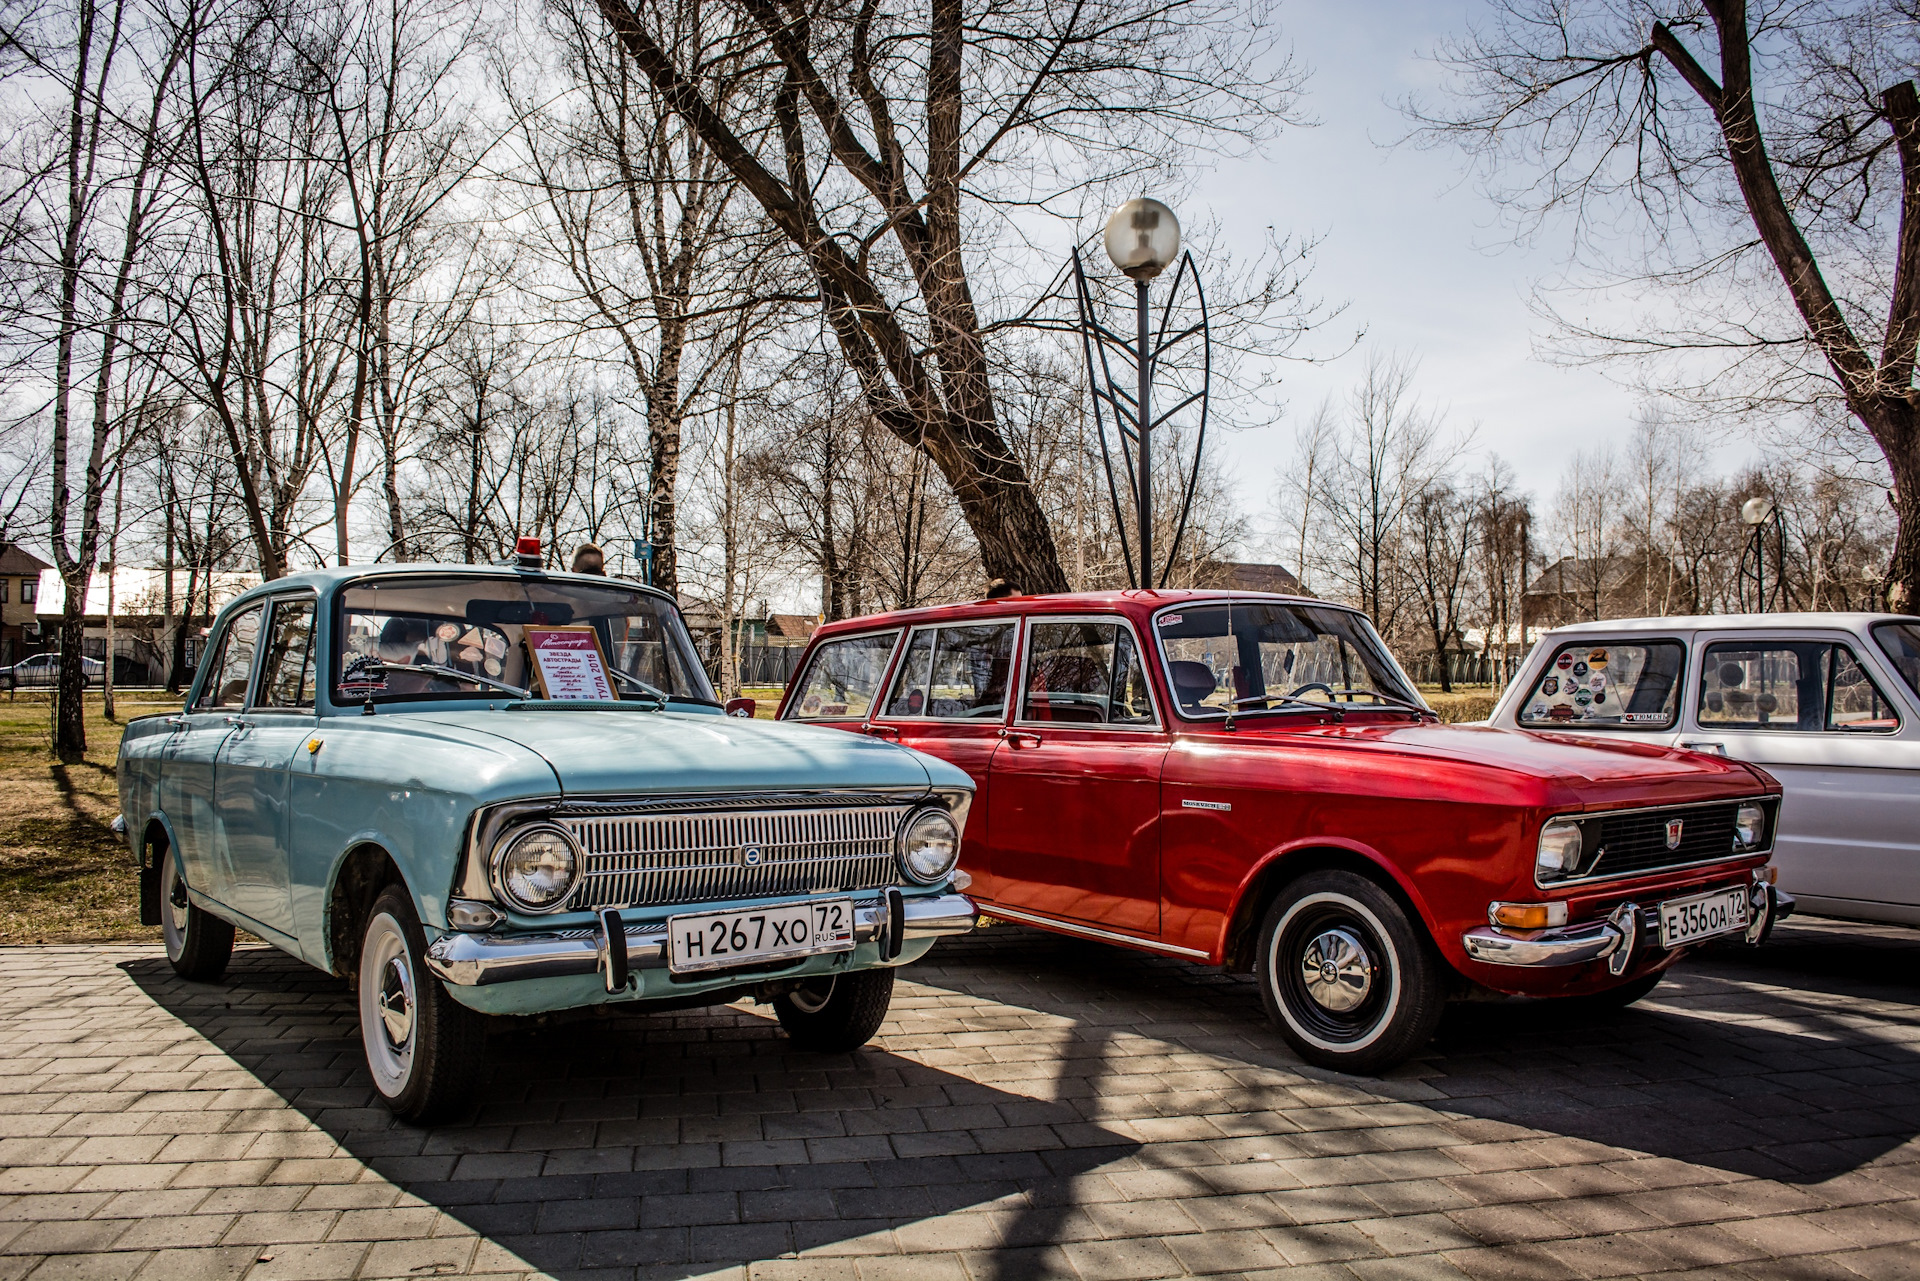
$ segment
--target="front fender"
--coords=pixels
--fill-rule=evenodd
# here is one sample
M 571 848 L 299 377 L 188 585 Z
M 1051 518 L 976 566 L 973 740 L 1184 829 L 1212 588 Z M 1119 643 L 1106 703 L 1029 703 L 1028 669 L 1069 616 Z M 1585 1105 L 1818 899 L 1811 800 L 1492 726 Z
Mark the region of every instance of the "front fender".
M 1315 864 L 1337 866 L 1358 860 L 1390 882 L 1414 909 L 1429 936 L 1438 940 L 1441 927 L 1432 907 L 1416 883 L 1401 867 L 1371 846 L 1351 838 L 1303 836 L 1276 847 L 1250 867 L 1233 894 L 1232 906 L 1223 920 L 1210 957 L 1214 964 L 1224 964 L 1231 956 L 1237 932 L 1259 925 L 1251 916 L 1259 910 L 1270 889 L 1294 878 L 1296 868 L 1305 871 Z

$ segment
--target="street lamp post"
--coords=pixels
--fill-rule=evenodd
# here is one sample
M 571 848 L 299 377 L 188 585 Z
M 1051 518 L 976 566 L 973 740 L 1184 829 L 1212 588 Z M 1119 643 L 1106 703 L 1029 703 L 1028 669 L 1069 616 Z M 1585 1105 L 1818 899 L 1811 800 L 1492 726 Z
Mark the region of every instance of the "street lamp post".
M 1150 198 L 1137 198 L 1120 205 L 1107 220 L 1104 233 L 1105 249 L 1116 267 L 1135 282 L 1137 333 L 1137 385 L 1135 415 L 1137 433 L 1136 508 L 1140 548 L 1140 586 L 1153 587 L 1151 459 L 1150 437 L 1152 420 L 1150 412 L 1152 353 L 1150 346 L 1149 283 L 1179 256 L 1180 231 L 1177 219 L 1168 205 Z
M 1763 495 L 1748 499 L 1741 507 L 1741 521 L 1750 529 L 1748 551 L 1754 559 L 1754 577 L 1758 612 L 1768 612 L 1769 600 L 1765 578 L 1765 535 L 1768 524 L 1776 519 L 1777 509 L 1772 499 Z M 1780 554 L 1776 558 L 1776 581 L 1783 581 L 1784 569 L 1784 545 Z

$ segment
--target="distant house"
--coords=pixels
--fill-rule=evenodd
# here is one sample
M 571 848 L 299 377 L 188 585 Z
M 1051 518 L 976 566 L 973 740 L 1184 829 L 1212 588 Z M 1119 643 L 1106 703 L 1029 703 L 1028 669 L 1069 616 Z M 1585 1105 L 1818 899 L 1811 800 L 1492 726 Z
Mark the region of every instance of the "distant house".
M 161 684 L 167 681 L 174 650 L 175 633 L 184 627 L 183 670 L 189 674 L 199 663 L 202 634 L 222 605 L 262 581 L 256 572 L 226 572 L 191 575 L 185 568 L 172 571 L 172 615 L 167 614 L 167 570 L 124 565 L 92 574 L 84 607 L 82 653 L 104 661 L 107 654 L 107 618 L 110 586 L 114 621 L 115 678 L 119 682 Z M 36 604 L 38 623 L 45 648 L 53 646 L 66 606 L 66 585 L 55 570 L 42 570 Z M 195 594 L 191 615 L 186 614 L 190 580 Z
M 1548 565 L 1526 585 L 1525 597 L 1526 618 L 1530 628 L 1551 628 L 1582 621 L 1643 616 L 1649 613 L 1685 611 L 1687 603 L 1671 597 L 1671 587 L 1667 580 L 1668 562 L 1656 556 L 1650 564 L 1646 557 L 1637 555 L 1594 558 L 1564 557 Z M 1647 578 L 1650 567 L 1656 580 L 1649 585 Z
M 1243 562 L 1215 562 L 1203 568 L 1196 586 L 1242 591 L 1254 591 L 1297 596 L 1301 590 L 1298 578 L 1292 571 L 1277 563 Z
M 764 644 L 775 647 L 803 647 L 810 639 L 819 622 L 816 617 L 795 614 L 769 613 L 764 622 Z
M 48 642 L 41 629 L 37 608 L 41 577 L 52 569 L 47 563 L 10 541 L 0 542 L 0 666 L 10 665 L 45 649 Z

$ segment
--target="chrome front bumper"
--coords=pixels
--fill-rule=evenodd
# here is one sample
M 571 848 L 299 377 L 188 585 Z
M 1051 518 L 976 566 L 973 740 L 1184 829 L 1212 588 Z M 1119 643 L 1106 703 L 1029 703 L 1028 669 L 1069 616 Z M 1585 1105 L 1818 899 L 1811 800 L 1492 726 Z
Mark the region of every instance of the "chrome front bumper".
M 1640 938 L 1650 934 L 1657 944 L 1659 932 L 1658 908 L 1623 903 L 1605 919 L 1561 927 L 1529 931 L 1483 926 L 1464 932 L 1461 943 L 1473 960 L 1504 966 L 1543 967 L 1575 965 L 1606 958 L 1614 974 L 1626 971 Z M 1743 938 L 1752 945 L 1764 941 L 1771 924 L 1791 914 L 1796 906 L 1791 895 L 1757 881 L 1750 890 L 1749 921 Z
M 663 922 L 622 929 L 624 956 L 616 943 L 611 949 L 606 928 L 587 928 L 529 934 L 448 933 L 428 946 L 425 965 L 444 981 L 461 986 L 478 986 L 536 978 L 570 977 L 598 973 L 607 979 L 608 991 L 623 990 L 626 971 L 667 968 L 667 928 Z M 902 897 L 900 939 L 889 940 L 892 910 L 887 896 L 855 903 L 854 943 L 881 942 L 885 951 L 898 955 L 897 942 L 962 934 L 973 930 L 978 912 L 965 895 L 950 894 L 933 897 Z

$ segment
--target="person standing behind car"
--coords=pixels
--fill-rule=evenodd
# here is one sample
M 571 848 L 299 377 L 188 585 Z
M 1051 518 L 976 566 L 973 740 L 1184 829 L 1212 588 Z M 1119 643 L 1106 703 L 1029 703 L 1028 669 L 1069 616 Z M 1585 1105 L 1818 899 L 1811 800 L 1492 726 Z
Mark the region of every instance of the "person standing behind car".
M 603 549 L 595 543 L 587 542 L 578 546 L 573 555 L 571 569 L 576 573 L 606 576 L 605 563 Z

